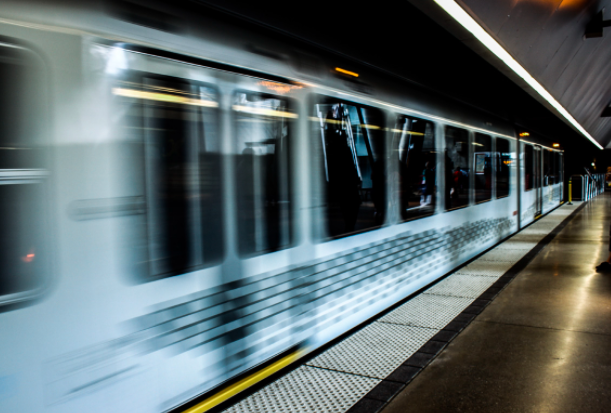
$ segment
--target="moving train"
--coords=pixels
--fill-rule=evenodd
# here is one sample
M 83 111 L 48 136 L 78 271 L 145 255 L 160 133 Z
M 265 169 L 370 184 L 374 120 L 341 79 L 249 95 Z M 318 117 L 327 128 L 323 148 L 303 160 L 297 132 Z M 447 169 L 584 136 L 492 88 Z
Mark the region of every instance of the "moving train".
M 0 219 L 2 223 L 0 261 L 0 412 L 167 412 L 216 390 L 284 355 L 313 351 L 444 275 L 561 204 L 563 197 L 563 153 L 542 136 L 520 137 L 516 126 L 419 86 L 307 44 L 211 17 L 194 5 L 128 1 L 31 3 L 7 1 L 0 10 Z

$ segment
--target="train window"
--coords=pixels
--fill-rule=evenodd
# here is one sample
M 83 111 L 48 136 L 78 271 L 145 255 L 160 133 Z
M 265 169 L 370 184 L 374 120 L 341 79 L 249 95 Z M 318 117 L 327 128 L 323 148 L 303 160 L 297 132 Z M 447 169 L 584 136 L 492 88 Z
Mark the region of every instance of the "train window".
M 492 141 L 491 136 L 477 133 L 476 132 L 473 143 L 473 160 L 475 187 L 475 201 L 480 202 L 489 201 L 492 197 Z
M 528 144 L 524 144 L 524 187 L 526 192 L 534 188 L 534 183 L 535 179 L 534 174 L 534 150 L 532 146 Z
M 551 150 L 549 150 L 549 158 L 550 162 L 549 169 L 549 185 L 557 184 L 561 182 L 560 177 L 558 170 L 558 152 Z
M 0 227 L 2 231 L 0 239 L 0 304 L 11 304 L 30 298 L 43 287 L 47 279 L 46 274 L 49 270 L 48 253 L 44 237 L 48 235 L 45 203 L 46 183 L 48 172 L 41 139 L 43 135 L 41 127 L 44 123 L 43 93 L 44 87 L 36 59 L 28 52 L 17 47 L 0 47 Z
M 386 208 L 385 149 L 384 114 L 380 110 L 334 99 L 320 97 L 314 107 L 314 121 L 313 144 L 315 144 L 322 185 L 314 198 L 321 200 L 324 210 L 322 227 L 326 228 L 326 235 L 333 237 L 344 236 L 378 227 L 384 223 Z
M 555 164 L 555 172 L 557 179 L 557 183 L 561 183 L 563 182 L 562 173 L 562 153 L 558 152 L 554 152 Z
M 446 145 L 445 152 L 445 188 L 446 210 L 469 206 L 471 162 L 470 164 L 469 135 L 467 131 L 463 129 L 447 126 L 445 129 L 445 141 Z
M 437 196 L 436 185 L 436 159 L 434 125 L 432 122 L 406 116 L 398 116 L 393 130 L 392 151 L 392 160 L 397 163 L 397 169 L 392 173 L 396 180 L 392 185 L 393 190 L 397 191 L 394 199 L 400 212 L 401 219 L 405 220 L 434 214 Z
M 555 180 L 554 172 L 552 163 L 553 163 L 552 151 L 547 149 L 543 149 L 543 186 L 553 185 Z
M 542 173 L 542 162 L 541 147 L 537 145 L 537 146 L 534 147 L 534 167 L 535 183 L 534 181 L 535 188 L 541 188 L 543 174 Z
M 512 161 L 512 154 L 510 151 L 510 144 L 508 140 L 500 138 L 496 138 L 496 172 L 495 177 L 496 197 L 500 198 L 508 196 L 510 192 L 510 168 Z
M 141 185 L 146 201 L 146 231 L 142 233 L 146 246 L 149 277 L 158 278 L 185 273 L 203 265 L 215 264 L 223 258 L 223 247 L 220 138 L 217 132 L 217 94 L 214 89 L 205 85 L 176 78 L 144 73 L 132 73 L 128 81 L 122 82 L 112 90 L 121 100 L 126 122 L 123 129 L 126 141 L 137 142 L 139 146 L 132 148 L 133 156 L 129 163 L 137 164 L 145 171 Z
M 292 211 L 290 176 L 290 139 L 294 121 L 298 116 L 293 110 L 288 99 L 258 93 L 240 92 L 235 95 L 233 105 L 235 124 L 236 189 L 239 233 L 238 239 L 240 254 L 249 255 L 279 250 L 290 246 L 292 239 Z

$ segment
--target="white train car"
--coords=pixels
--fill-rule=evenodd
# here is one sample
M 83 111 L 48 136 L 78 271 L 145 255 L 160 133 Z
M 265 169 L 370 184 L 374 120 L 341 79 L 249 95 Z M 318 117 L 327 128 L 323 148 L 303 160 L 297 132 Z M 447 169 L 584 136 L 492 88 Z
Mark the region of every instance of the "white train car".
M 272 34 L 218 21 L 193 4 L 178 5 L 114 2 L 5 2 L 0 12 L 0 176 L 2 235 L 0 283 L 0 412 L 167 412 L 216 389 L 278 357 L 302 355 L 312 351 L 443 276 L 562 202 L 561 152 L 520 140 L 513 125 L 351 60 Z

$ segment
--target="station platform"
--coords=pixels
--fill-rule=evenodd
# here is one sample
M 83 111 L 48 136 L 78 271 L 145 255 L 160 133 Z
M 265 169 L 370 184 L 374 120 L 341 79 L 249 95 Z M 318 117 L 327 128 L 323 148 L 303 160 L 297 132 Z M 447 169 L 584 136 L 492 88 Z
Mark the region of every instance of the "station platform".
M 611 217 L 611 196 L 604 194 L 585 203 L 565 204 L 443 279 L 383 314 L 367 325 L 312 357 L 283 376 L 224 410 L 228 413 L 265 412 L 381 412 L 385 413 L 458 411 L 465 412 L 564 412 L 607 411 L 611 401 L 611 275 L 595 273 L 595 266 L 607 258 Z

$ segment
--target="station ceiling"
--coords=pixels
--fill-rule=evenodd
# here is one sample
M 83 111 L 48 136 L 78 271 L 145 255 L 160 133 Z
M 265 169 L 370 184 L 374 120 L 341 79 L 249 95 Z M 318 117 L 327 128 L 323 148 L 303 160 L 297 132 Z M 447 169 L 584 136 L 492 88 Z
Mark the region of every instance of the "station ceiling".
M 592 150 L 597 148 L 544 100 L 436 4 L 436 0 L 382 1 L 361 6 L 356 3 L 330 2 L 314 6 L 301 2 L 290 3 L 277 1 L 257 2 L 238 0 L 199 0 L 209 6 L 372 65 L 451 96 L 456 99 L 514 122 L 520 127 L 531 130 L 561 142 L 565 148 Z M 601 38 L 584 39 L 586 25 L 610 0 L 464 0 L 455 1 L 469 14 L 570 113 L 601 146 L 611 148 L 611 118 L 601 118 L 602 110 L 611 103 L 611 81 L 606 78 L 611 62 L 611 29 Z
M 470 15 L 532 76 L 587 130 L 592 137 L 604 147 L 611 147 L 611 117 L 601 117 L 602 112 L 611 104 L 611 82 L 608 76 L 611 66 L 611 29 L 598 28 L 600 37 L 585 37 L 586 31 L 591 32 L 591 23 L 610 0 L 497 0 L 492 3 L 488 0 L 455 0 Z M 494 64 L 494 59 L 466 32 L 448 21 L 448 16 L 439 11 L 439 7 L 432 1 L 413 0 L 414 4 L 453 32 L 456 36 Z M 497 67 L 502 70 L 503 64 L 496 62 Z M 514 81 L 520 83 L 514 74 Z M 529 92 L 534 92 L 526 87 Z

